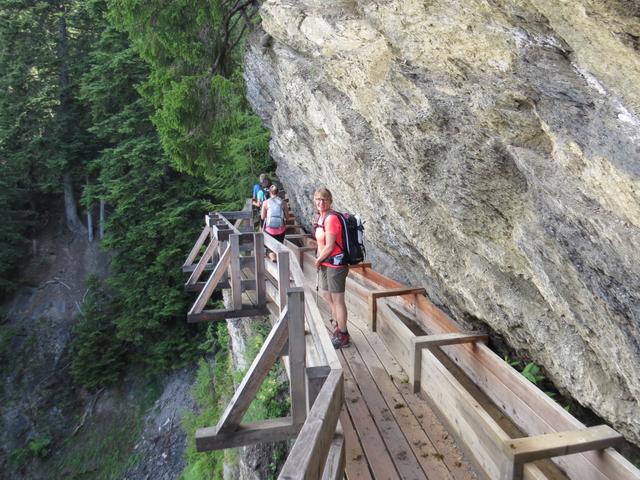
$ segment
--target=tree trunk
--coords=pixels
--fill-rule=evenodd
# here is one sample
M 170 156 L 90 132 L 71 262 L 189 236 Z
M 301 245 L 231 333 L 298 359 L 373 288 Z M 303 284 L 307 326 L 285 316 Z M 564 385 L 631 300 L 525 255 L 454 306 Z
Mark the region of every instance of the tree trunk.
M 105 202 L 102 198 L 100 201 L 99 226 L 99 237 L 101 240 L 104 236 L 105 211 Z
M 76 233 L 86 234 L 86 229 L 80 220 L 78 214 L 73 191 L 73 186 L 70 172 L 63 174 L 64 197 L 66 221 L 69 230 Z

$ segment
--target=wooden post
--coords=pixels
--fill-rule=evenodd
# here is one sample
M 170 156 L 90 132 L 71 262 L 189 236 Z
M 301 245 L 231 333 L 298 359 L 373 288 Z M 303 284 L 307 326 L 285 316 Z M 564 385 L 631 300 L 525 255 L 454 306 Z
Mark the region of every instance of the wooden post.
M 343 377 L 342 370 L 332 370 L 329 375 L 309 414 L 308 418 L 301 430 L 280 473 L 280 479 L 311 479 L 315 480 L 321 477 L 335 432 L 343 401 Z
M 301 287 L 290 288 L 287 294 L 289 337 L 288 343 L 289 347 L 290 384 L 292 419 L 294 424 L 303 424 L 306 418 L 305 364 L 305 347 L 304 308 L 304 289 Z
M 286 251 L 280 251 L 276 253 L 277 258 L 278 276 L 278 285 L 280 305 L 280 311 L 282 312 L 287 303 L 287 293 L 290 287 L 289 253 Z
M 211 229 L 207 226 L 205 226 L 193 247 L 183 265 L 184 267 L 192 265 L 195 260 L 200 249 L 204 243 L 206 236 L 211 234 Z
M 236 430 L 242 418 L 255 396 L 260 386 L 280 354 L 284 345 L 287 341 L 288 311 L 285 309 L 265 340 L 260 350 L 222 415 L 218 422 L 216 433 L 228 432 Z
M 229 236 L 230 246 L 230 278 L 232 301 L 232 307 L 234 310 L 238 310 L 242 308 L 242 293 L 241 284 L 240 261 L 240 234 L 234 234 Z
M 422 360 L 422 348 L 434 348 L 449 345 L 465 343 L 484 342 L 488 341 L 488 335 L 484 334 L 475 334 L 449 333 L 445 334 L 421 336 L 411 338 L 411 360 L 412 364 L 409 373 L 409 379 L 415 393 L 420 391 L 421 366 Z
M 229 250 L 227 247 L 221 255 L 219 260 L 211 275 L 205 284 L 189 313 L 189 315 L 196 314 L 201 312 L 211 296 L 212 293 L 216 286 L 222 279 L 225 273 L 229 263 Z
M 257 305 L 265 305 L 266 301 L 266 295 L 264 253 L 264 239 L 262 233 L 254 233 L 254 252 L 255 268 L 256 290 Z
M 426 294 L 426 290 L 421 287 L 416 288 L 398 288 L 375 291 L 370 293 L 368 298 L 369 308 L 369 328 L 372 332 L 376 332 L 377 322 L 377 299 L 383 297 L 397 296 L 411 294 L 417 295 L 418 294 Z

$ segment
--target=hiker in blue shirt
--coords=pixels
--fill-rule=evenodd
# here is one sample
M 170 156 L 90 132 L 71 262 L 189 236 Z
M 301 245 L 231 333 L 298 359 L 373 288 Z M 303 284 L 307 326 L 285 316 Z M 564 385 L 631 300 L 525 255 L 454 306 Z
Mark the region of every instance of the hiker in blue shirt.
M 259 210 L 263 202 L 269 197 L 268 193 L 269 187 L 271 183 L 266 173 L 262 173 L 259 177 L 259 182 L 254 185 L 252 195 L 252 204 L 255 208 Z

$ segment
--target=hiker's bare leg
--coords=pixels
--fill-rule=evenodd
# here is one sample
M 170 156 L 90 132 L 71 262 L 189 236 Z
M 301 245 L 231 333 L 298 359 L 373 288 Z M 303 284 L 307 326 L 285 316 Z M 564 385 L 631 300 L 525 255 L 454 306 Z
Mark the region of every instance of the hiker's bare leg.
M 331 314 L 331 318 L 334 319 L 336 318 L 336 313 L 334 304 L 332 300 L 331 294 L 327 291 L 322 290 L 321 289 L 320 294 L 330 307 Z
M 333 317 L 337 322 L 339 327 L 343 332 L 347 331 L 347 310 L 345 300 L 345 293 L 330 293 L 331 299 Z

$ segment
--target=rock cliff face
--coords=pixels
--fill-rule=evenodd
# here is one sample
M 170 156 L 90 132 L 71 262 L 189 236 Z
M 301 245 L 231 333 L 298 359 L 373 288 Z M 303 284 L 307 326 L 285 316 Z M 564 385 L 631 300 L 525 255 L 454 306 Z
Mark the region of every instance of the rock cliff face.
M 408 283 L 426 286 L 431 298 L 448 309 L 460 322 L 485 322 L 514 347 L 544 365 L 557 385 L 610 421 L 631 440 L 640 444 L 640 122 L 640 5 L 634 0 L 401 0 L 265 0 L 262 9 L 263 28 L 271 37 L 255 37 L 245 60 L 249 100 L 273 132 L 271 151 L 278 164 L 278 175 L 308 226 L 314 187 L 325 184 L 334 194 L 336 208 L 360 213 L 365 219 L 370 256 L 377 269 Z

